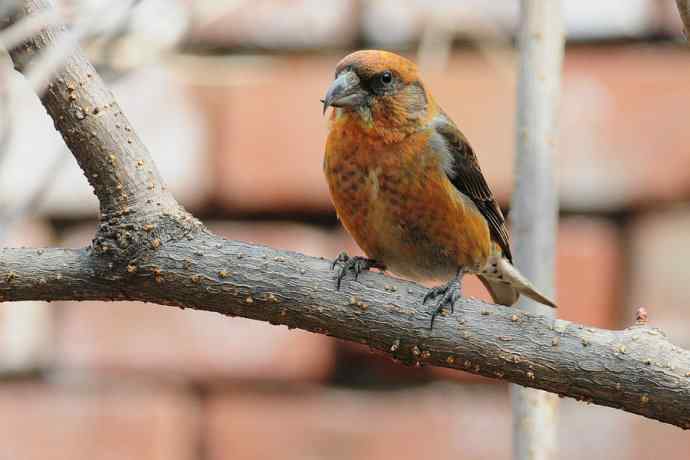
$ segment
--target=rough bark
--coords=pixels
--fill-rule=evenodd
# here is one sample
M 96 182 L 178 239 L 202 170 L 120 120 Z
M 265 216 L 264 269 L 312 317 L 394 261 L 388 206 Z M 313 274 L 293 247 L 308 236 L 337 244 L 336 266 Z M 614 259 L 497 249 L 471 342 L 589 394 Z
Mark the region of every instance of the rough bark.
M 464 298 L 453 316 L 438 318 L 433 331 L 428 330 L 430 312 L 421 305 L 424 287 L 377 273 L 363 273 L 357 282 L 349 280 L 336 292 L 330 261 L 224 239 L 210 233 L 203 225 L 182 209 L 165 189 L 150 156 L 98 76 L 80 52 L 74 52 L 41 99 L 101 201 L 101 219 L 91 246 L 81 249 L 0 248 L 0 301 L 39 300 L 104 300 L 127 299 L 202 310 L 266 321 L 363 343 L 409 365 L 424 364 L 459 369 L 639 414 L 690 429 L 690 352 L 673 346 L 661 333 L 642 324 L 620 331 L 601 330 Z M 23 69 L 27 60 L 59 38 L 59 31 L 46 31 L 10 53 L 18 68 Z M 45 6 L 45 1 L 28 0 L 25 13 Z
M 517 93 L 516 142 L 516 185 L 511 208 L 511 217 L 513 232 L 514 258 L 517 268 L 543 292 L 552 298 L 555 298 L 555 259 L 558 218 L 558 201 L 554 167 L 554 152 L 558 131 L 558 113 L 564 45 L 564 35 L 560 1 L 546 0 L 522 0 L 518 41 L 520 56 Z M 511 391 L 513 410 L 513 459 L 518 460 L 545 460 L 557 458 L 557 399 L 552 394 L 513 384 Z M 550 317 L 556 317 L 556 310 L 523 297 L 517 305 L 525 311 Z

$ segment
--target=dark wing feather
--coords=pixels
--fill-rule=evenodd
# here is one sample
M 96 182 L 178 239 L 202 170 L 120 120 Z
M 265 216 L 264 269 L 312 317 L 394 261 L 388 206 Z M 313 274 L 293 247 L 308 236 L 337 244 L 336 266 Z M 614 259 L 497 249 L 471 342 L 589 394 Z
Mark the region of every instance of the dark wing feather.
M 446 172 L 450 180 L 457 189 L 472 200 L 487 221 L 492 238 L 501 248 L 505 257 L 512 262 L 512 257 L 509 244 L 509 236 L 504 217 L 482 173 L 476 156 L 464 135 L 458 129 L 448 117 L 444 114 L 434 119 L 433 126 L 437 134 L 441 136 L 450 155 L 451 162 L 447 162 Z

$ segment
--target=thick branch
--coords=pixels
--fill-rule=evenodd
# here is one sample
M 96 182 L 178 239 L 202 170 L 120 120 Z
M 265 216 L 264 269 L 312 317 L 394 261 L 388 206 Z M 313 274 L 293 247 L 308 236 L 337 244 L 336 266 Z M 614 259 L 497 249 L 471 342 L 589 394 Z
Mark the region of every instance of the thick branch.
M 153 162 L 91 67 L 78 51 L 74 53 L 42 99 L 101 200 L 103 215 L 93 246 L 80 250 L 46 249 L 0 249 L 0 301 L 39 300 L 101 300 L 128 299 L 212 311 L 286 325 L 362 343 L 409 364 L 426 364 L 455 368 L 633 412 L 690 429 L 690 352 L 672 346 L 661 333 L 640 326 L 618 332 L 585 327 L 465 298 L 453 316 L 437 321 L 433 331 L 428 330 L 429 312 L 420 306 L 424 287 L 375 273 L 364 273 L 358 282 L 345 282 L 342 291 L 336 291 L 329 261 L 226 240 L 209 233 L 201 224 L 179 208 L 170 195 L 162 189 Z M 56 33 L 46 32 L 12 53 L 17 68 L 23 68 L 28 59 L 55 39 Z M 30 1 L 32 8 L 44 2 Z
M 429 312 L 419 307 L 425 288 L 376 273 L 363 273 L 358 282 L 347 281 L 340 292 L 334 289 L 333 273 L 325 260 L 222 239 L 205 232 L 198 232 L 193 237 L 162 244 L 147 261 L 133 262 L 129 271 L 114 273 L 103 257 L 90 257 L 87 251 L 44 250 L 41 254 L 35 249 L 0 249 L 0 298 L 6 300 L 99 300 L 130 299 L 211 311 L 282 324 L 365 344 L 407 364 L 418 363 L 460 369 L 643 415 L 690 429 L 690 352 L 675 347 L 660 333 L 645 326 L 637 326 L 621 331 L 608 331 L 525 313 L 517 309 L 488 304 L 465 298 L 452 315 L 436 322 L 434 330 L 429 332 Z

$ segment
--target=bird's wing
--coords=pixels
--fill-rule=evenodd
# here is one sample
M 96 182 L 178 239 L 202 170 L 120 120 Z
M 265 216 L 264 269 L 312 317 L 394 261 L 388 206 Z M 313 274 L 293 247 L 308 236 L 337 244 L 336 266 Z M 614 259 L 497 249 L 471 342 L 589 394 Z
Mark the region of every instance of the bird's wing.
M 445 114 L 441 114 L 433 120 L 432 125 L 434 132 L 432 136 L 432 146 L 442 158 L 441 162 L 448 177 L 453 185 L 461 192 L 471 199 L 487 221 L 493 241 L 501 247 L 504 257 L 513 262 L 509 244 L 509 236 L 504 217 L 482 173 L 476 156 L 466 138 Z

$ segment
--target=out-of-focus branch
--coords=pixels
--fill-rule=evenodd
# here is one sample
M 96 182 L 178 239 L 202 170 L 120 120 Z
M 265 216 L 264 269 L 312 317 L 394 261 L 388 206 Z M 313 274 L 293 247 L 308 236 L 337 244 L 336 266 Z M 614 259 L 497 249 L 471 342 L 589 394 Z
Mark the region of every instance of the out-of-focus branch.
M 20 45 L 24 41 L 47 27 L 56 26 L 61 23 L 61 17 L 55 9 L 47 9 L 38 12 L 34 15 L 28 16 L 24 16 L 23 19 L 0 31 L 0 47 L 8 50 Z
M 10 78 L 9 73 L 11 69 L 11 65 L 9 65 L 9 59 L 0 46 L 0 167 L 2 167 L 3 161 L 8 151 L 12 135 L 12 124 L 11 109 Z
M 74 17 L 73 24 L 69 30 L 60 34 L 60 40 L 44 49 L 27 64 L 23 71 L 35 92 L 42 94 L 51 77 L 62 65 L 64 60 L 71 55 L 81 39 L 87 36 L 97 27 L 102 24 L 102 19 L 105 15 L 125 23 L 131 14 L 132 7 L 140 0 L 127 0 L 114 4 L 106 0 L 94 4 Z M 66 22 L 65 18 L 54 8 L 43 8 L 30 15 L 23 15 L 17 20 L 8 25 L 13 20 L 3 18 L 0 23 L 0 50 L 14 50 L 43 30 L 57 27 Z M 48 169 L 48 175 L 39 182 L 39 186 L 24 200 L 12 209 L 0 209 L 0 242 L 7 230 L 33 210 L 37 208 L 54 181 L 56 174 L 69 156 L 69 152 L 62 152 L 53 161 L 53 167 Z M 2 164 L 3 155 L 7 154 L 12 133 L 9 82 L 8 71 L 12 69 L 10 65 L 0 67 L 0 154 L 0 168 Z M 6 10 L 14 15 L 20 14 L 17 9 L 20 2 L 11 1 Z M 108 44 L 112 40 L 106 33 L 98 33 Z M 123 26 L 119 23 L 117 31 Z
M 517 95 L 516 144 L 516 184 L 511 207 L 514 252 L 516 265 L 537 287 L 551 297 L 555 294 L 554 282 L 556 237 L 558 218 L 558 201 L 555 181 L 554 150 L 558 134 L 557 125 L 564 46 L 564 33 L 560 1 L 542 0 L 521 0 L 518 42 L 520 55 Z M 557 459 L 557 423 L 556 419 L 557 399 L 551 394 L 514 385 L 511 389 L 513 406 L 513 456 L 514 460 Z M 555 310 L 536 303 L 523 297 L 518 305 L 525 311 L 555 318 Z
M 358 281 L 347 280 L 337 292 L 329 262 L 325 260 L 219 238 L 206 230 L 204 226 L 179 207 L 163 186 L 150 156 L 91 65 L 78 50 L 70 56 L 41 99 L 101 201 L 101 221 L 91 246 L 83 249 L 0 249 L 0 302 L 27 300 L 103 300 L 126 299 L 211 311 L 281 324 L 362 343 L 407 364 L 425 364 L 460 369 L 632 412 L 690 429 L 690 352 L 673 346 L 662 334 L 642 324 L 619 332 L 590 328 L 471 299 L 463 299 L 452 316 L 437 321 L 432 332 L 428 328 L 430 312 L 420 306 L 426 288 L 377 273 L 363 273 Z M 52 43 L 58 31 L 49 30 L 11 52 L 16 66 L 23 70 L 28 59 Z M 24 12 L 46 6 L 44 1 L 30 0 Z
M 122 217 L 134 212 L 173 210 L 178 208 L 177 203 L 163 185 L 159 174 L 146 149 L 97 73 L 80 51 L 70 53 L 61 69 L 41 97 L 43 103 L 92 186 L 99 201 L 103 219 Z M 30 61 L 56 41 L 56 35 L 62 36 L 63 30 L 54 28 L 49 28 L 10 51 L 15 67 L 22 72 L 26 72 Z M 50 7 L 46 0 L 29 1 L 23 11 L 41 11 Z
M 683 23 L 684 27 L 683 33 L 687 39 L 690 35 L 690 0 L 676 0 L 676 2 L 680 17 Z

